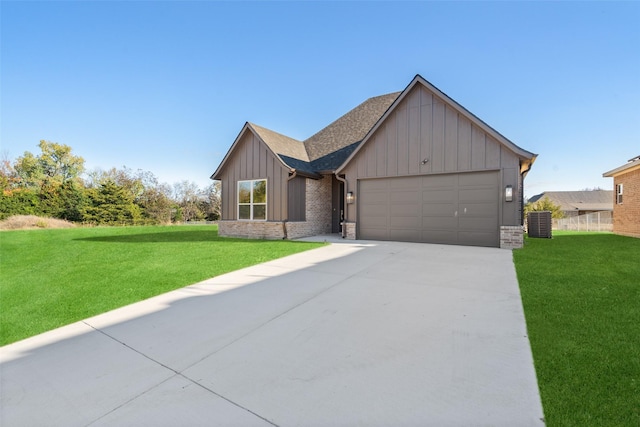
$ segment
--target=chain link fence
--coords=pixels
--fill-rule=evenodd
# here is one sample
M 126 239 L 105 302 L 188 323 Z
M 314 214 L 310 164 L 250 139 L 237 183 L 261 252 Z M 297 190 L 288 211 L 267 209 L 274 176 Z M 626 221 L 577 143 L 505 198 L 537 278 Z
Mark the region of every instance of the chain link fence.
M 612 212 L 606 211 L 602 211 L 583 215 L 553 220 L 553 230 L 589 231 L 613 231 Z

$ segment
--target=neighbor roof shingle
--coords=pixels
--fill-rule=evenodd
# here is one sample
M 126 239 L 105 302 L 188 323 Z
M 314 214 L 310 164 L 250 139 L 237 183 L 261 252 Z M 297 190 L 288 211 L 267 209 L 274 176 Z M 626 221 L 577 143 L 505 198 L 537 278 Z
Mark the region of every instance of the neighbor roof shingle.
M 587 210 L 613 210 L 613 190 L 594 190 L 592 191 L 549 191 L 531 197 L 528 202 L 533 203 L 546 197 L 555 204 L 560 205 L 562 211 Z

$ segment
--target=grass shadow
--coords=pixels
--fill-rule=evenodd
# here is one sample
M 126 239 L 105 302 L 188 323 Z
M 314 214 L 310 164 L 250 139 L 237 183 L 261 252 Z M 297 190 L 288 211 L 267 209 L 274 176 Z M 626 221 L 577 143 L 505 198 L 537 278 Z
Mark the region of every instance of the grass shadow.
M 219 238 L 216 230 L 207 231 L 197 230 L 190 230 L 186 231 L 163 232 L 151 233 L 147 233 L 120 235 L 98 236 L 89 237 L 74 239 L 80 241 L 108 242 L 121 243 L 168 243 L 191 242 L 204 242 L 221 241 L 227 239 Z
M 119 243 L 174 243 L 197 242 L 213 242 L 236 243 L 273 243 L 275 240 L 219 237 L 217 230 L 204 231 L 200 230 L 187 230 L 183 231 L 160 232 L 154 233 L 144 233 L 120 235 L 96 236 L 72 239 L 78 241 L 106 242 Z M 293 243 L 304 244 L 309 242 L 302 242 L 288 241 L 288 243 Z

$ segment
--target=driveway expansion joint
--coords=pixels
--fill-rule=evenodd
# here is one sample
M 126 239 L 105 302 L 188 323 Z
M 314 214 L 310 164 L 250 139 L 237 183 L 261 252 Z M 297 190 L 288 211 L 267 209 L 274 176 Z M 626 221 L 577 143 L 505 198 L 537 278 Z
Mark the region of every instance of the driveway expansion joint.
M 98 328 L 83 320 L 82 322 L 97 332 L 118 343 L 158 365 L 174 373 L 174 375 L 161 381 L 136 395 L 92 421 L 89 425 L 95 424 L 96 422 L 121 408 L 131 402 L 135 400 L 168 381 L 176 376 L 181 377 L 200 388 L 255 416 L 259 418 L 273 426 L 280 427 L 266 418 L 213 390 L 185 375 L 182 372 L 172 368 L 136 349 Z

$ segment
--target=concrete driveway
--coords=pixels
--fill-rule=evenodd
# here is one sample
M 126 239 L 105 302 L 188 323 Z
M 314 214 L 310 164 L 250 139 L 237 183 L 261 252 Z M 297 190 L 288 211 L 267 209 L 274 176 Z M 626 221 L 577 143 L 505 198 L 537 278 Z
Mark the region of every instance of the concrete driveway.
M 1 426 L 99 426 L 104 425 L 165 426 L 270 426 L 392 426 L 541 426 L 543 415 L 511 252 L 499 249 L 388 242 L 345 241 L 231 273 L 80 322 L 0 349 L 1 400 L 0 421 Z

